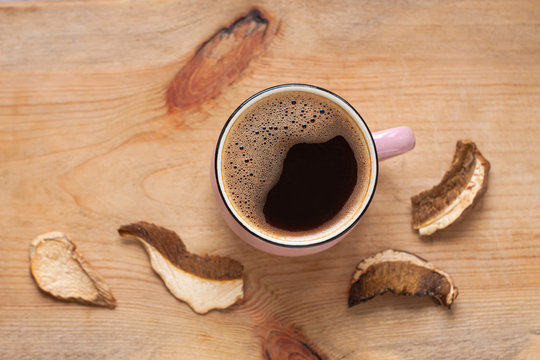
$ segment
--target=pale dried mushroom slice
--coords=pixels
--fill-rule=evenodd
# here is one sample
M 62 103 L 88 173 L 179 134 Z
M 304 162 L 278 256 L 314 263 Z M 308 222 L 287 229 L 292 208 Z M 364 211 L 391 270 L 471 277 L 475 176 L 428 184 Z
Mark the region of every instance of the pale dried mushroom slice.
M 466 213 L 472 209 L 487 190 L 488 178 L 490 167 L 489 161 L 484 158 L 472 140 L 459 140 L 456 145 L 456 150 L 451 167 L 445 174 L 440 183 L 431 189 L 422 192 L 411 198 L 412 205 L 413 227 L 421 235 L 430 235 L 461 220 Z
M 105 282 L 103 278 L 82 256 L 76 249 L 76 245 L 65 235 L 61 232 L 56 231 L 40 235 L 31 242 L 30 250 L 31 272 L 36 283 L 40 289 L 58 299 L 99 306 L 114 308 L 117 303 L 109 287 Z
M 437 303 L 450 307 L 458 294 L 458 290 L 455 286 L 451 277 L 445 272 L 438 269 L 432 264 L 414 254 L 403 251 L 388 249 L 364 260 L 358 264 L 352 278 L 349 296 L 349 307 L 356 305 L 388 292 L 398 295 L 431 296 Z
M 180 238 L 175 232 L 148 222 L 139 222 L 119 227 L 118 231 L 121 236 L 131 236 L 140 240 L 149 256 L 153 270 L 162 278 L 166 286 L 175 297 L 187 303 L 196 313 L 204 314 L 213 309 L 224 309 L 236 303 L 243 298 L 243 267 L 241 263 L 231 258 L 212 255 L 206 255 L 200 256 L 189 252 Z

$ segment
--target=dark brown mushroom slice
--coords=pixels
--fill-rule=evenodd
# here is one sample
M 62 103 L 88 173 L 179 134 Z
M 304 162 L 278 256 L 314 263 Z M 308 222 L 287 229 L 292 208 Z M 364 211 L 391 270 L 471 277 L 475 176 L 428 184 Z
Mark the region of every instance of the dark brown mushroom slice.
M 389 249 L 363 260 L 357 266 L 352 278 L 349 296 L 349 307 L 356 305 L 388 292 L 398 295 L 430 296 L 438 303 L 450 307 L 458 294 L 458 290 L 450 276 L 427 261 L 411 253 Z
M 213 309 L 224 309 L 234 304 L 243 298 L 243 267 L 241 263 L 231 258 L 213 255 L 199 255 L 190 253 L 180 238 L 175 232 L 151 223 L 143 221 L 121 226 L 118 230 L 119 234 L 125 237 L 129 236 L 137 238 L 142 243 L 150 258 L 151 264 L 154 270 L 162 279 L 166 286 L 175 297 L 189 304 L 195 312 L 203 314 Z
M 490 168 L 490 163 L 482 156 L 475 143 L 470 140 L 459 140 L 456 145 L 456 150 L 451 167 L 445 174 L 440 183 L 431 189 L 422 192 L 411 198 L 413 223 L 413 229 L 418 230 L 420 235 L 430 235 L 437 231 L 445 228 L 463 219 L 464 215 L 470 211 L 487 191 L 488 175 Z

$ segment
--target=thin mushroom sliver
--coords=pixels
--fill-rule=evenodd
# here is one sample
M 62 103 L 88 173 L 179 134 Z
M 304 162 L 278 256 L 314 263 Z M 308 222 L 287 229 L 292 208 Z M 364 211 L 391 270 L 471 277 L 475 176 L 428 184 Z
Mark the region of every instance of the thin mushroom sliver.
M 121 226 L 118 230 L 119 234 L 124 237 L 130 236 L 138 239 L 143 245 L 150 259 L 152 267 L 157 274 L 161 277 L 165 285 L 176 298 L 187 303 L 196 313 L 204 314 L 213 309 L 224 309 L 236 303 L 243 298 L 243 268 L 242 264 L 231 258 L 212 255 L 206 255 L 200 256 L 189 252 L 180 238 L 175 232 L 151 223 L 141 222 Z
M 432 234 L 462 220 L 465 214 L 469 212 L 477 203 L 487 190 L 488 178 L 490 163 L 482 156 L 475 143 L 470 140 L 459 140 L 456 145 L 456 150 L 451 167 L 445 174 L 439 184 L 430 189 L 411 197 L 413 222 L 413 229 L 418 230 L 420 235 L 425 236 Z

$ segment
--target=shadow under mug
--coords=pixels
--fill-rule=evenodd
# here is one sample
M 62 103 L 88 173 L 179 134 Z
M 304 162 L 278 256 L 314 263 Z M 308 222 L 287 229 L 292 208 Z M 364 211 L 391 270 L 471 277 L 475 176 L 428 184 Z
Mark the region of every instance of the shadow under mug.
M 408 127 L 398 127 L 372 133 L 358 112 L 341 97 L 327 90 L 315 86 L 303 84 L 284 84 L 265 89 L 250 97 L 235 110 L 225 124 L 218 139 L 211 166 L 211 181 L 215 197 L 221 214 L 228 225 L 240 238 L 257 249 L 276 255 L 289 256 L 297 256 L 313 254 L 327 249 L 338 243 L 354 228 L 372 200 L 378 177 L 378 162 L 385 159 L 404 153 L 414 148 L 415 140 L 413 133 Z M 299 91 L 319 95 L 329 100 L 335 105 L 341 108 L 356 122 L 362 133 L 368 147 L 371 170 L 367 192 L 362 202 L 358 203 L 353 216 L 330 233 L 323 236 L 314 233 L 313 239 L 305 239 L 304 235 L 300 243 L 260 232 L 244 220 L 234 208 L 224 189 L 221 166 L 223 145 L 232 126 L 244 111 L 265 97 L 281 92 L 289 91 Z

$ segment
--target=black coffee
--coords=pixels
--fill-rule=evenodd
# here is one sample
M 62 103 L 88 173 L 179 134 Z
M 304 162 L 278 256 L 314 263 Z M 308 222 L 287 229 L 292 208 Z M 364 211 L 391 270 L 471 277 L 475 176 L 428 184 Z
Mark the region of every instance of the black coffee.
M 289 150 L 283 164 L 283 169 L 278 181 L 268 193 L 263 209 L 264 216 L 267 223 L 278 228 L 293 231 L 302 231 L 314 229 L 322 225 L 336 216 L 346 203 L 353 191 L 357 181 L 357 163 L 353 151 L 345 139 L 341 136 L 337 136 L 325 143 L 308 144 L 304 143 L 295 145 Z
M 228 133 L 223 147 L 221 166 L 224 189 L 234 208 L 244 220 L 257 230 L 272 237 L 278 237 L 293 241 L 302 241 L 304 237 L 328 233 L 332 229 L 354 216 L 366 193 L 370 175 L 370 156 L 364 137 L 356 122 L 340 107 L 326 98 L 313 93 L 295 90 L 281 92 L 264 97 L 241 114 Z

